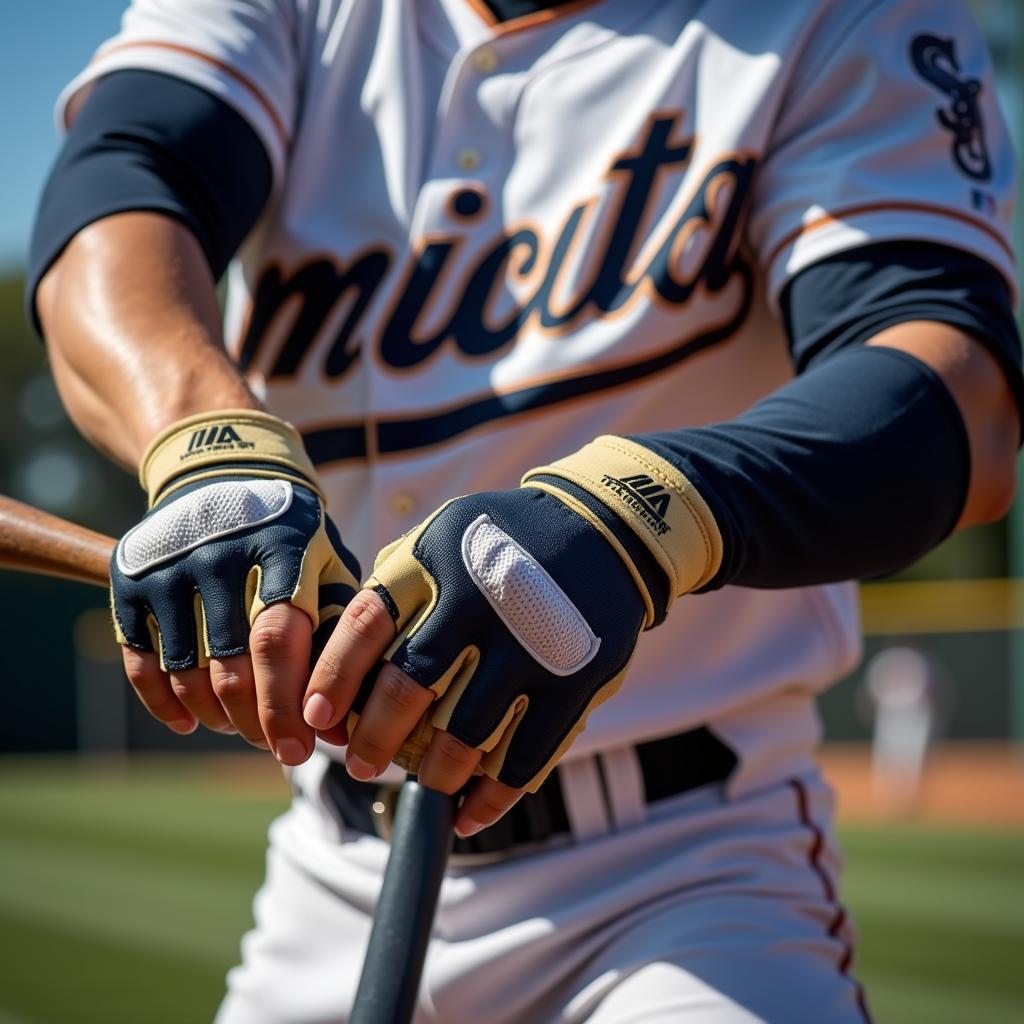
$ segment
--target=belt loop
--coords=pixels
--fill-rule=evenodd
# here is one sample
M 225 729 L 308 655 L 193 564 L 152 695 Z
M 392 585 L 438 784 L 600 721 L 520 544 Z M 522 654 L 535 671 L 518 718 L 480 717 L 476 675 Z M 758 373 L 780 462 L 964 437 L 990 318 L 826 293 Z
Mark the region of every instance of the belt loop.
M 599 755 L 603 764 L 604 776 L 611 813 L 615 829 L 622 829 L 641 824 L 647 817 L 646 797 L 640 761 L 633 746 L 619 748 Z
M 582 842 L 611 832 L 611 824 L 603 794 L 595 757 L 588 757 L 557 766 L 566 810 L 574 840 Z

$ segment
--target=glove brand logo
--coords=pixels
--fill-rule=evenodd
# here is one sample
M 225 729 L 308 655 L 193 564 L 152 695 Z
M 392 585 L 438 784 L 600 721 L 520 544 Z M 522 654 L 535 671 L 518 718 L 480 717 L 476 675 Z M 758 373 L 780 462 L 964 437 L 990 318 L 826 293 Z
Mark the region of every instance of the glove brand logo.
M 602 478 L 602 483 L 611 490 L 636 512 L 644 522 L 648 524 L 658 536 L 663 536 L 672 530 L 665 520 L 670 502 L 670 493 L 660 484 L 647 475 L 641 474 L 618 478 L 605 474 Z
M 255 448 L 255 443 L 244 441 L 233 427 L 225 424 L 200 429 L 192 433 L 187 447 L 181 458 L 186 459 L 198 454 L 206 454 L 210 452 L 230 450 L 250 450 Z
M 951 102 L 949 109 L 938 109 L 936 116 L 939 124 L 953 135 L 952 155 L 955 163 L 967 177 L 982 181 L 990 180 L 992 173 L 991 164 L 984 136 L 984 125 L 978 99 L 982 90 L 981 82 L 976 78 L 963 77 L 956 57 L 954 40 L 921 34 L 913 39 L 910 49 L 911 60 L 919 75 L 949 97 Z

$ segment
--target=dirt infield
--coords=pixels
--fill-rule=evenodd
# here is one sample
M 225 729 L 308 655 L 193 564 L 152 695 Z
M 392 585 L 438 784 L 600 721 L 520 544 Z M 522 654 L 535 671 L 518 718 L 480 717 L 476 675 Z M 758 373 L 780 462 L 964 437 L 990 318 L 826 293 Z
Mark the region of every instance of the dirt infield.
M 827 776 L 837 791 L 839 821 L 854 823 L 907 819 L 946 825 L 980 825 L 1024 827 L 1024 747 L 994 743 L 947 743 L 930 752 L 917 786 L 902 786 L 899 779 L 874 778 L 870 749 L 862 744 L 831 744 L 822 749 L 820 759 Z

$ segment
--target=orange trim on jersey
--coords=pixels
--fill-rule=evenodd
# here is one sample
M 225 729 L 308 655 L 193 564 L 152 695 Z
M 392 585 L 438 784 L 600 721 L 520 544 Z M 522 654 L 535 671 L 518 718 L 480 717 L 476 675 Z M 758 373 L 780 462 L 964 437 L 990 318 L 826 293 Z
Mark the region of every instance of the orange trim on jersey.
M 570 16 L 585 8 L 596 4 L 601 0 L 574 0 L 554 8 L 548 8 L 502 22 L 497 18 L 483 0 L 465 0 L 468 4 L 483 21 L 494 30 L 494 35 L 504 35 Z
M 773 249 L 765 265 L 771 267 L 780 254 L 799 237 L 838 223 L 847 218 L 883 211 L 899 211 L 931 214 L 959 221 L 981 230 L 992 238 L 1013 263 L 1014 257 L 1011 248 L 999 232 L 985 221 L 962 212 L 927 203 L 906 201 L 866 203 L 839 209 L 831 213 L 826 213 L 788 233 Z
M 127 49 L 160 49 L 195 58 L 211 65 L 230 77 L 251 93 L 270 119 L 283 146 L 288 147 L 290 134 L 270 100 L 252 80 L 232 66 L 206 53 L 181 44 L 158 40 L 127 41 L 104 48 L 99 52 L 94 60 L 99 60 L 115 52 Z

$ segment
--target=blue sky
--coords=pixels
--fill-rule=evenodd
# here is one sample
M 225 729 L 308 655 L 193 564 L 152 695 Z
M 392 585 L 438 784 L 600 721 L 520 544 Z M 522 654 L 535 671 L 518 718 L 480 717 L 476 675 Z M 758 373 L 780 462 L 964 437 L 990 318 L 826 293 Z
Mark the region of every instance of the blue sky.
M 62 86 L 87 63 L 97 46 L 116 31 L 127 0 L 3 0 L 0 7 L 0 127 L 0 271 L 23 263 L 37 196 L 59 145 L 52 115 L 53 104 Z
M 60 88 L 86 64 L 98 45 L 114 33 L 129 0 L 0 0 L 0 140 L 0 272 L 23 264 L 37 198 L 59 144 L 51 113 Z M 1016 38 L 1020 16 L 1010 0 L 987 0 L 972 5 L 989 16 L 989 29 L 997 40 Z M 1004 82 L 1001 92 L 1004 107 L 1015 135 L 1021 123 L 1020 97 Z

